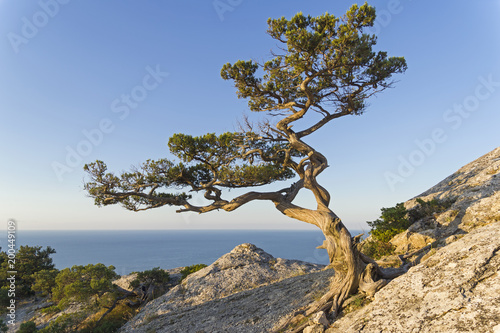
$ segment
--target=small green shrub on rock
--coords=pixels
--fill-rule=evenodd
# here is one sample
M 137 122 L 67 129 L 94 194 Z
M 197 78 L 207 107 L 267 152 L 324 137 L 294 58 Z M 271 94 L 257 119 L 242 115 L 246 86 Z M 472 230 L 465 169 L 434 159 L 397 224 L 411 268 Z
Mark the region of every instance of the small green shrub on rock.
M 378 240 L 369 240 L 363 244 L 362 251 L 363 253 L 372 258 L 377 260 L 385 256 L 388 256 L 394 254 L 395 246 L 390 243 L 391 242 L 386 242 Z
M 32 333 L 37 332 L 36 324 L 32 321 L 28 321 L 21 324 L 17 333 Z
M 193 265 L 186 267 L 180 272 L 182 276 L 181 280 L 184 280 L 188 275 L 198 271 L 208 266 L 204 264 L 196 264 L 194 265 Z
M 380 218 L 374 221 L 368 221 L 367 223 L 371 228 L 370 233 L 376 241 L 387 242 L 393 237 L 397 234 L 402 232 L 408 228 L 411 224 L 410 220 L 407 217 L 407 211 L 403 203 L 398 203 L 395 207 L 385 208 L 380 209 L 382 213 Z
M 129 284 L 133 288 L 137 288 L 141 284 L 148 286 L 152 284 L 162 284 L 167 283 L 170 279 L 169 273 L 159 267 L 155 267 L 155 268 L 141 272 L 137 273 L 137 277 Z
M 416 200 L 419 205 L 409 211 L 408 212 L 409 218 L 412 223 L 417 221 L 425 217 L 431 217 L 435 214 L 441 213 L 451 207 L 454 201 L 452 200 L 440 200 L 434 199 L 427 201 L 417 198 Z

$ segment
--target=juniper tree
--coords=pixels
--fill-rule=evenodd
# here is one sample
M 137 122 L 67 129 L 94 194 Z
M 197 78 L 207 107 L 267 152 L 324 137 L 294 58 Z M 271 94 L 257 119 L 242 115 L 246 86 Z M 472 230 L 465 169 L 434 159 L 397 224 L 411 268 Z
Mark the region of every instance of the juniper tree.
M 375 20 L 375 9 L 365 3 L 361 6 L 353 5 L 341 18 L 330 14 L 313 17 L 299 13 L 291 18 L 269 19 L 267 32 L 280 46 L 271 59 L 262 64 L 252 60 L 225 64 L 221 71 L 222 79 L 234 82 L 238 97 L 247 100 L 250 111 L 265 113 L 269 117 L 255 129 L 251 124 L 234 133 L 208 134 L 196 137 L 184 134 L 175 134 L 169 139 L 168 147 L 178 161 L 164 159 L 147 161 L 135 169 L 118 175 L 108 172 L 105 162 L 99 161 L 84 166 L 90 177 L 85 187 L 98 206 L 120 204 L 128 210 L 138 211 L 167 206 L 179 206 L 178 212 L 189 212 L 205 213 L 216 210 L 232 211 L 255 200 L 271 201 L 278 211 L 289 217 L 314 225 L 321 229 L 325 237 L 322 247 L 327 250 L 331 266 L 336 272 L 330 291 L 305 312 L 310 314 L 319 309 L 330 309 L 334 317 L 348 295 L 359 290 L 372 293 L 385 284 L 383 277 L 389 277 L 376 263 L 358 250 L 358 237 L 353 238 L 341 220 L 330 208 L 330 194 L 316 179 L 328 166 L 327 158 L 303 140 L 339 117 L 363 114 L 367 106 L 367 99 L 393 85 L 393 74 L 405 72 L 407 66 L 404 57 L 388 57 L 387 52 L 375 52 L 376 36 L 368 33 Z M 275 182 L 288 180 L 290 184 L 277 191 L 251 191 L 229 198 L 226 189 L 259 187 Z M 315 209 L 301 207 L 295 200 L 300 191 L 311 191 L 316 201 Z M 201 192 L 207 201 L 205 205 L 193 205 L 191 193 Z

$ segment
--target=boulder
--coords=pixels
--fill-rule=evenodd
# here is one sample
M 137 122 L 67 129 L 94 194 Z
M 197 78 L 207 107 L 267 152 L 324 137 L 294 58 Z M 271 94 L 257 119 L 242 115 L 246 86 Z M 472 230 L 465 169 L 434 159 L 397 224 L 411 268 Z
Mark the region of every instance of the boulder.
M 186 308 L 194 309 L 195 306 L 267 285 L 292 277 L 323 270 L 325 266 L 294 260 L 288 260 L 274 257 L 252 244 L 245 243 L 236 247 L 230 252 L 224 255 L 212 264 L 190 275 L 164 295 L 150 302 L 133 318 L 122 328 L 121 332 L 140 332 L 143 327 L 155 318 L 160 316 L 165 317 L 178 315 L 179 311 Z M 297 304 L 297 300 L 289 300 L 293 304 Z M 305 290 L 300 293 L 306 294 Z

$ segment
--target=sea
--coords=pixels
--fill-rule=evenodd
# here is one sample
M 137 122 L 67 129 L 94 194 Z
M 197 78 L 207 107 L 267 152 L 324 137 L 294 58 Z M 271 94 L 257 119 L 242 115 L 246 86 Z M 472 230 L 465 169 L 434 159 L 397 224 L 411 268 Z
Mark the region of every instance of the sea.
M 238 245 L 244 243 L 251 243 L 256 245 L 277 258 L 293 259 L 328 265 L 328 257 L 325 249 L 315 249 L 323 243 L 324 237 L 320 231 L 308 230 L 150 230 L 78 230 L 50 231 L 18 230 L 16 234 L 16 246 L 26 245 L 33 246 L 51 247 L 57 251 L 51 255 L 56 268 L 62 269 L 76 265 L 83 265 L 100 263 L 114 266 L 116 274 L 125 275 L 135 271 L 142 271 L 158 267 L 166 269 L 179 267 L 202 263 L 209 265 Z M 7 239 L 6 234 L 0 236 L 0 245 L 4 252 L 7 248 Z M 351 230 L 352 236 L 362 232 Z

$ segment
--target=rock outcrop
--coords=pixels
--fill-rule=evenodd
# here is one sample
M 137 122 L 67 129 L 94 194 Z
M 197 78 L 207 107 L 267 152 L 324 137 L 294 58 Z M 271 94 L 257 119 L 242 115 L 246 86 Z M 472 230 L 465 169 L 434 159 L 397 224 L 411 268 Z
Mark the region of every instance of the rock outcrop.
M 209 266 L 190 275 L 177 286 L 164 295 L 147 304 L 133 319 L 122 328 L 121 332 L 144 332 L 152 328 L 158 332 L 195 332 L 200 329 L 206 332 L 223 331 L 229 327 L 261 327 L 251 332 L 262 332 L 263 327 L 272 327 L 278 318 L 313 300 L 309 292 L 314 289 L 316 293 L 328 286 L 328 277 L 333 275 L 333 271 L 320 272 L 325 266 L 298 261 L 276 258 L 251 244 L 241 244 Z M 194 327 L 191 329 L 181 330 L 181 326 L 187 322 Z M 265 289 L 258 288 L 273 283 Z M 292 281 L 284 280 L 296 276 Z M 317 274 L 307 274 L 317 272 Z
M 473 231 L 447 246 L 440 249 L 419 265 L 412 268 L 404 275 L 392 281 L 375 295 L 374 301 L 363 308 L 336 321 L 327 332 L 471 332 L 500 332 L 500 223 L 495 223 Z
M 406 231 L 394 237 L 391 241 L 396 247 L 396 252 L 401 253 L 418 249 L 437 240 L 443 240 L 453 235 L 463 234 L 482 226 L 500 221 L 500 147 L 499 147 L 463 167 L 428 190 L 405 203 L 405 207 L 409 210 L 418 206 L 417 198 L 428 202 L 433 199 L 450 203 L 449 207 L 443 211 L 434 213 L 415 223 Z

